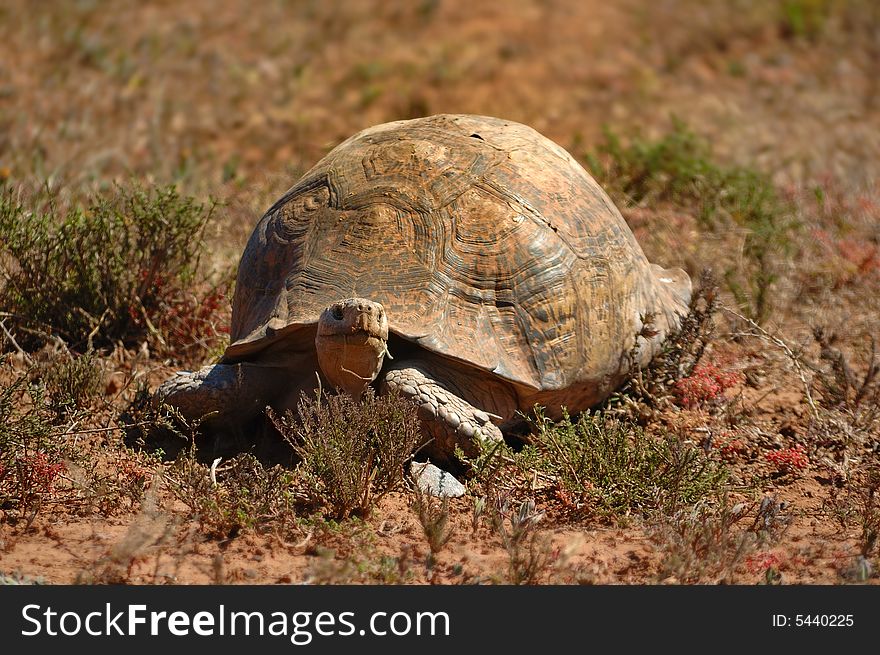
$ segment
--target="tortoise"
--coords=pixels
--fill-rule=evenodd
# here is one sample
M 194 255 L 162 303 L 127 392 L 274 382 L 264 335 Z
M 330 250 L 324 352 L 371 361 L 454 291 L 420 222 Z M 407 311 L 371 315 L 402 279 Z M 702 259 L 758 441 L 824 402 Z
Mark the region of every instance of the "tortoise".
M 643 367 L 687 311 L 692 285 L 686 272 L 650 264 L 621 214 L 603 190 L 564 149 L 531 128 L 509 120 L 473 115 L 437 115 L 376 125 L 349 137 L 318 162 L 264 214 L 252 233 L 240 262 L 232 309 L 231 342 L 219 362 L 195 372 L 181 372 L 161 386 L 157 395 L 191 418 L 215 411 L 214 425 L 245 430 L 270 407 L 279 412 L 296 406 L 300 394 L 335 388 L 359 397 L 370 384 L 380 393 L 395 391 L 418 404 L 426 454 L 436 461 L 451 462 L 456 444 L 469 453 L 515 429 L 525 413 L 541 405 L 550 419 L 585 410 L 606 399 L 625 380 L 633 351 Z M 652 331 L 641 331 L 647 315 L 653 315 Z

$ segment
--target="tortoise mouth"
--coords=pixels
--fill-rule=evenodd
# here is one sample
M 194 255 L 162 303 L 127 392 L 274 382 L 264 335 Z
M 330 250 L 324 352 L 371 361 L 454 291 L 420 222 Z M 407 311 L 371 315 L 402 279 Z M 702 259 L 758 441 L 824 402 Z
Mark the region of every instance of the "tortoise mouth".
M 384 351 L 387 347 L 387 338 L 378 333 L 369 331 L 362 329 L 356 331 L 319 334 L 316 337 L 316 343 L 319 339 L 326 344 L 332 344 L 341 348 L 360 348 L 365 347 L 373 349 L 379 348 Z
M 324 330 L 319 323 L 319 326 L 316 338 L 338 341 L 339 343 L 346 342 L 351 346 L 365 345 L 369 340 L 378 340 L 383 342 L 387 342 L 388 336 L 387 328 L 383 330 L 379 327 L 372 325 L 334 326 L 335 325 L 324 326 Z

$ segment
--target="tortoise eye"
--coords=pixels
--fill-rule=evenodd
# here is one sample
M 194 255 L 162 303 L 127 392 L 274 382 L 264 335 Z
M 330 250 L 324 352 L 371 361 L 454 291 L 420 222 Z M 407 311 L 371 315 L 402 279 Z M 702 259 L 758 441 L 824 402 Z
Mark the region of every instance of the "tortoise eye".
M 338 305 L 334 305 L 331 310 L 332 316 L 337 320 L 342 320 L 344 317 L 342 306 Z

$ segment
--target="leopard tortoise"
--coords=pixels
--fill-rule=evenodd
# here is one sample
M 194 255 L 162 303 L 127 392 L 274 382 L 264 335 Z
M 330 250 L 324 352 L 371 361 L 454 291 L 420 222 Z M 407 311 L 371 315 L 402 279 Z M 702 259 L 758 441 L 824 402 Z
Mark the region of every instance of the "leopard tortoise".
M 267 405 L 279 411 L 295 407 L 301 393 L 334 388 L 359 396 L 372 384 L 381 393 L 394 390 L 418 404 L 426 453 L 437 461 L 451 461 L 455 445 L 474 453 L 475 440 L 496 441 L 538 403 L 550 418 L 591 407 L 606 398 L 625 379 L 635 338 L 641 366 L 655 355 L 664 336 L 679 325 L 692 291 L 686 272 L 650 264 L 622 216 L 596 182 L 564 149 L 527 126 L 506 120 L 472 115 L 438 115 L 377 125 L 353 135 L 325 156 L 270 208 L 256 226 L 241 259 L 232 309 L 231 342 L 218 364 L 171 377 L 156 394 L 189 418 L 215 413 L 208 425 L 245 430 L 263 418 Z M 647 314 L 653 314 L 653 337 L 638 336 Z

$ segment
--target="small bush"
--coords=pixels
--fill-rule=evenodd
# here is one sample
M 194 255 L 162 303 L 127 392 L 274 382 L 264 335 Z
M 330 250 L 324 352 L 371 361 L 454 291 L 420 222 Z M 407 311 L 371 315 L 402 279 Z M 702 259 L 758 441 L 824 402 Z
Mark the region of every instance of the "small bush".
M 297 474 L 315 504 L 328 506 L 334 518 L 345 518 L 351 515 L 364 517 L 384 495 L 398 487 L 403 482 L 404 466 L 421 439 L 415 404 L 393 394 L 378 396 L 369 388 L 359 402 L 347 394 L 335 395 L 320 393 L 313 398 L 303 395 L 300 400 L 296 417 L 290 410 L 281 417 L 269 410 L 270 418 L 301 460 L 297 468 Z
M 844 230 L 838 227 L 827 226 L 829 228 L 815 227 L 810 231 L 814 246 L 818 251 L 817 270 L 804 271 L 806 277 L 814 288 L 829 287 L 835 291 L 880 278 L 880 245 L 863 238 L 842 236 Z
M 635 138 L 626 146 L 620 136 L 608 127 L 604 128 L 604 141 L 600 143 L 596 151 L 585 154 L 589 169 L 605 187 L 631 204 L 661 200 L 680 202 L 697 200 L 704 195 L 707 188 L 718 187 L 720 170 L 711 160 L 711 151 L 707 143 L 703 141 L 682 122 L 675 120 L 671 131 L 659 140 L 649 141 Z
M 822 35 L 834 4 L 833 0 L 783 0 L 779 9 L 779 24 L 781 33 L 784 37 L 805 39 L 814 42 Z
M 46 584 L 45 580 L 42 577 L 32 578 L 17 571 L 11 574 L 0 572 L 0 586 L 33 585 L 42 585 Z
M 121 501 L 126 500 L 131 508 L 139 507 L 145 500 L 145 495 L 155 480 L 163 469 L 162 459 L 165 453 L 160 450 L 150 452 L 123 447 L 112 453 L 113 478 L 106 484 L 114 493 L 108 494 L 109 498 L 114 504 L 114 509 L 119 509 L 123 506 Z
M 135 565 L 144 563 L 152 554 L 155 558 L 152 583 L 156 584 L 162 581 L 167 582 L 168 578 L 159 574 L 159 559 L 168 546 L 182 550 L 186 547 L 177 539 L 179 524 L 171 515 L 161 511 L 157 484 L 151 484 L 146 490 L 139 512 L 120 538 L 111 543 L 104 553 L 96 559 L 89 561 L 76 575 L 75 584 L 95 585 L 100 584 L 132 584 Z M 171 556 L 178 559 L 177 566 L 182 557 L 179 551 Z
M 429 546 L 432 558 L 444 548 L 454 534 L 454 530 L 449 523 L 449 499 L 446 495 L 440 499 L 435 499 L 427 492 L 422 490 L 417 482 L 413 487 L 413 498 L 410 506 L 417 517 Z
M 29 524 L 47 503 L 63 504 L 68 511 L 99 511 L 108 514 L 119 509 L 121 499 L 127 496 L 133 505 L 138 503 L 156 458 L 132 453 L 96 449 L 94 441 L 80 437 L 91 432 L 101 433 L 105 444 L 117 429 L 83 427 L 91 412 L 90 402 L 97 394 L 99 376 L 89 355 L 73 358 L 65 354 L 26 369 L 18 369 L 6 365 L 0 356 L 0 510 L 14 521 L 24 520 Z M 110 474 L 104 467 L 108 453 L 112 458 Z M 131 466 L 126 474 L 122 468 Z
M 880 495 L 880 461 L 873 459 L 853 471 L 843 490 L 832 486 L 829 498 L 823 504 L 823 509 L 838 521 L 842 529 L 848 529 L 855 523 L 861 530 L 859 541 L 859 555 L 867 560 L 880 554 Z
M 633 513 L 648 514 L 654 512 L 673 513 L 680 507 L 720 493 L 727 476 L 726 469 L 708 458 L 703 451 L 682 443 L 675 437 L 655 438 L 646 435 L 639 426 L 596 414 L 583 413 L 575 423 L 566 414 L 557 424 L 544 417 L 540 409 L 536 409 L 533 442 L 525 451 L 533 467 L 552 478 L 560 491 L 575 506 L 602 516 L 614 517 Z
M 801 471 L 809 466 L 809 458 L 805 452 L 803 446 L 798 445 L 794 447 L 775 450 L 766 453 L 765 457 L 775 468 L 777 475 L 783 475 Z
M 880 419 L 880 360 L 877 356 L 875 339 L 871 336 L 869 340 L 869 353 L 863 365 L 864 372 L 861 376 L 857 375 L 850 361 L 836 346 L 836 334 L 818 326 L 813 329 L 813 336 L 820 349 L 820 362 L 812 366 L 815 374 L 813 383 L 820 393 L 820 402 L 826 409 L 842 411 L 850 418 L 853 425 L 858 428 L 869 428 Z
M 658 578 L 663 581 L 673 581 L 680 584 L 733 582 L 738 567 L 753 565 L 757 549 L 776 542 L 786 530 L 790 522 L 789 516 L 783 513 L 784 505 L 767 496 L 754 508 L 742 502 L 732 506 L 724 496 L 719 503 L 700 502 L 689 508 L 683 508 L 653 529 L 653 536 L 662 554 Z
M 101 392 L 102 373 L 98 358 L 90 351 L 80 356 L 68 353 L 54 357 L 47 363 L 39 367 L 38 372 L 45 387 L 45 399 L 57 422 L 72 420 L 77 413 L 85 411 L 89 405 Z
M 201 529 L 209 535 L 224 539 L 234 537 L 243 531 L 256 529 L 286 531 L 295 517 L 294 507 L 296 499 L 292 485 L 293 475 L 278 465 L 265 469 L 256 458 L 249 454 L 240 454 L 222 465 L 213 468 L 200 463 L 192 451 L 184 451 L 175 461 L 164 476 L 166 484 L 173 496 L 186 505 L 199 522 Z
M 215 207 L 213 202 L 204 204 L 180 195 L 174 187 L 144 189 L 138 186 L 131 188 L 117 187 L 113 194 L 94 197 L 87 208 L 75 206 L 63 212 L 57 207 L 55 198 L 48 190 L 25 201 L 9 187 L 0 188 L 0 305 L 13 314 L 22 346 L 32 349 L 40 346 L 49 335 L 56 335 L 75 348 L 123 341 L 131 343 L 149 336 L 163 343 L 180 344 L 168 311 L 178 308 L 187 321 L 207 321 L 201 310 L 215 309 L 217 289 L 191 300 L 192 290 L 206 285 L 197 275 L 203 245 L 201 237 Z M 190 327 L 181 335 L 187 338 L 216 338 L 207 331 Z M 159 328 L 169 328 L 163 336 Z
M 747 557 L 745 561 L 746 570 L 753 575 L 760 575 L 763 582 L 767 584 L 779 584 L 782 580 L 782 575 L 779 571 L 781 565 L 783 561 L 779 556 L 774 553 L 768 552 L 757 552 Z
M 30 384 L 28 372 L 16 372 L 2 365 L 2 373 L 11 377 L 10 382 L 0 385 L 0 511 L 16 513 L 17 517 L 33 520 L 45 499 L 52 495 L 57 478 L 65 468 L 59 442 L 52 436 L 54 415 L 46 406 L 43 389 L 39 386 Z M 5 364 L 0 357 L 0 365 Z
M 539 583 L 542 576 L 551 563 L 552 555 L 548 538 L 537 530 L 545 514 L 536 510 L 534 500 L 529 499 L 515 506 L 511 505 L 510 498 L 497 499 L 492 514 L 492 525 L 508 555 L 508 583 L 516 585 L 534 585 Z
M 161 357 L 169 357 L 181 362 L 196 361 L 220 355 L 228 344 L 228 323 L 229 297 L 233 282 L 231 276 L 219 282 L 197 291 L 182 291 L 165 293 L 165 299 L 152 318 L 154 343 L 154 348 Z
M 791 234 L 795 226 L 792 209 L 780 196 L 768 176 L 748 168 L 718 165 L 713 159 L 711 148 L 682 122 L 675 120 L 671 132 L 656 141 L 633 139 L 629 145 L 624 145 L 620 136 L 606 127 L 604 143 L 599 144 L 597 152 L 586 154 L 587 165 L 608 190 L 628 204 L 651 203 L 664 201 L 693 207 L 702 225 L 710 231 L 733 227 L 744 231 L 743 253 L 745 261 L 744 268 L 731 267 L 723 274 L 728 287 L 734 295 L 742 311 L 760 323 L 769 316 L 773 286 L 777 278 L 777 260 L 779 255 L 788 253 L 792 248 Z

